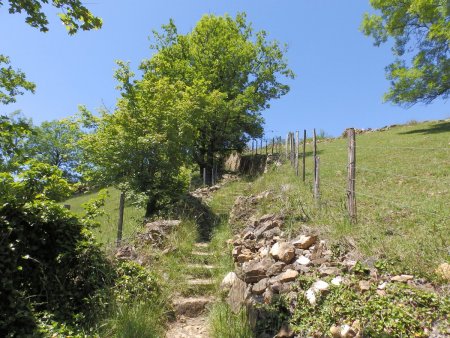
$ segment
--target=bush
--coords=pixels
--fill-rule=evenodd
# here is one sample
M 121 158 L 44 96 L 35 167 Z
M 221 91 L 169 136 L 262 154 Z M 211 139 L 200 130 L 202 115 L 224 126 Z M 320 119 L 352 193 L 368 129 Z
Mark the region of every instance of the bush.
M 79 219 L 54 201 L 54 197 L 66 195 L 68 186 L 64 181 L 59 170 L 43 164 L 37 164 L 24 169 L 14 180 L 10 174 L 2 174 L 0 188 L 0 266 L 1 276 L 0 299 L 0 336 L 17 336 L 30 335 L 36 330 L 41 311 L 51 313 L 55 320 L 75 326 L 80 323 L 87 325 L 95 322 L 97 318 L 107 307 L 107 291 L 113 277 L 112 267 L 94 240 L 84 221 Z

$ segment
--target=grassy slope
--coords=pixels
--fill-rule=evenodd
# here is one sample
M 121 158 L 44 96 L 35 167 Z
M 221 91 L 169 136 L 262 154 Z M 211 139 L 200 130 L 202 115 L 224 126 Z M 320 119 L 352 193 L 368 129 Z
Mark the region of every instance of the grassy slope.
M 117 227 L 119 208 L 119 200 L 120 192 L 114 188 L 108 188 L 108 193 L 109 195 L 103 208 L 104 214 L 98 218 L 101 227 L 94 229 L 94 234 L 99 241 L 109 247 L 116 241 L 117 235 Z M 126 203 L 124 213 L 123 236 L 124 239 L 131 238 L 143 221 L 144 210 L 135 206 Z M 77 214 L 83 214 L 83 204 L 96 197 L 96 193 L 89 193 L 74 197 L 64 202 L 66 204 L 70 204 L 73 212 Z
M 303 223 L 320 231 L 332 241 L 341 242 L 351 237 L 363 255 L 389 259 L 396 267 L 405 272 L 428 274 L 440 263 L 448 260 L 450 224 L 450 121 L 415 124 L 396 127 L 386 131 L 357 135 L 357 203 L 359 223 L 352 226 L 348 221 L 345 207 L 346 185 L 347 139 L 322 140 L 319 144 L 321 191 L 321 210 L 315 208 L 312 196 L 312 165 L 311 144 L 307 145 L 307 167 L 305 184 L 294 173 L 293 169 L 287 164 L 252 181 L 233 182 L 217 192 L 210 206 L 217 215 L 227 215 L 236 197 L 240 195 L 254 194 L 269 189 L 283 197 L 260 207 L 259 213 L 282 212 L 288 216 L 289 230 L 295 233 Z M 102 243 L 113 244 L 116 236 L 119 191 L 110 187 L 104 215 L 100 217 L 101 227 L 94 232 Z M 127 205 L 125 210 L 124 237 L 129 237 L 142 222 L 143 210 Z M 87 194 L 67 200 L 75 213 L 82 213 L 82 205 L 95 195 Z
M 288 228 L 293 234 L 305 225 L 316 229 L 333 242 L 346 243 L 356 243 L 358 249 L 363 255 L 386 260 L 387 264 L 392 264 L 391 269 L 430 276 L 437 265 L 449 259 L 450 231 L 450 126 L 448 121 L 406 125 L 393 128 L 387 131 L 357 135 L 357 190 L 358 224 L 352 226 L 348 220 L 345 204 L 346 192 L 347 139 L 322 140 L 319 144 L 321 191 L 321 209 L 315 208 L 312 196 L 312 164 L 311 145 L 307 145 L 307 172 L 305 185 L 288 163 L 251 182 L 237 182 L 219 191 L 212 202 L 213 210 L 225 214 L 238 194 L 254 194 L 269 189 L 280 197 L 258 208 L 260 214 L 271 212 L 282 213 L 288 217 Z

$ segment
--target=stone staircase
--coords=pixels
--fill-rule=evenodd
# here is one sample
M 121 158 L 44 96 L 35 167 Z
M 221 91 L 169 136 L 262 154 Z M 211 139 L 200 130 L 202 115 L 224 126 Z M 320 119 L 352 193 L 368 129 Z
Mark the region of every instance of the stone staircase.
M 183 289 L 178 297 L 173 300 L 173 306 L 175 310 L 177 320 L 171 324 L 166 334 L 167 338 L 209 338 L 208 327 L 208 307 L 214 300 L 213 294 L 215 286 L 212 278 L 215 266 L 211 264 L 213 261 L 213 257 L 209 250 L 209 244 L 205 242 L 200 242 L 195 244 L 194 249 L 189 257 L 189 263 L 186 267 L 186 281 L 187 287 Z

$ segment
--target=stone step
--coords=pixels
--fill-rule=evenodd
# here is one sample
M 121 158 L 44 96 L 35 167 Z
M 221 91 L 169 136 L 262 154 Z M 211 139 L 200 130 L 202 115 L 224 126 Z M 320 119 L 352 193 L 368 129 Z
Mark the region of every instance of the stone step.
M 194 278 L 199 278 L 204 277 L 209 278 L 213 276 L 215 267 L 213 265 L 203 264 L 189 264 L 187 265 L 186 266 L 186 273 L 191 276 L 194 276 Z
M 197 248 L 207 248 L 209 247 L 209 243 L 207 242 L 198 242 L 193 245 Z
M 198 316 L 204 312 L 208 305 L 214 301 L 214 297 L 197 296 L 199 297 L 188 297 L 175 299 L 173 302 L 174 309 L 177 316 L 183 316 L 193 318 Z
M 214 258 L 214 257 L 211 253 L 205 252 L 193 251 L 189 257 L 189 259 L 191 263 L 202 264 L 206 264 L 211 263 L 211 262 Z
M 212 253 L 203 251 L 192 251 L 191 253 L 192 255 L 203 256 L 212 256 Z
M 200 295 L 204 295 L 211 294 L 215 289 L 215 284 L 213 279 L 203 278 L 199 278 L 197 279 L 190 279 L 186 281 L 187 286 L 183 293 L 184 296 Z

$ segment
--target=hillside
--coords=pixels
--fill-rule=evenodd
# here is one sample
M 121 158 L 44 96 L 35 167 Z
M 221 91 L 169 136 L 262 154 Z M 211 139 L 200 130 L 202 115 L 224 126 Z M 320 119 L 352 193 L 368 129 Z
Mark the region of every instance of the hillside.
M 206 192 L 203 199 L 215 220 L 209 224 L 211 234 L 210 241 L 194 244 L 201 239 L 199 228 L 195 228 L 193 213 L 185 213 L 181 225 L 167 239 L 164 249 L 138 246 L 138 255 L 148 269 L 162 277 L 162 286 L 165 299 L 177 309 L 181 297 L 195 308 L 197 300 L 202 304 L 200 308 L 210 306 L 209 323 L 205 317 L 185 318 L 173 323 L 167 323 L 167 316 L 161 312 L 148 325 L 162 325 L 175 332 L 199 330 L 204 334 L 209 331 L 213 337 L 252 337 L 246 313 L 233 314 L 226 303 L 222 301 L 224 294 L 220 286 L 223 277 L 234 268 L 228 239 L 236 237 L 250 217 L 255 221 L 268 213 L 283 217 L 283 235 L 289 240 L 304 232 L 316 234 L 327 243 L 336 258 L 347 253 L 358 262 L 360 271 L 376 266 L 379 271 L 387 275 L 406 274 L 431 281 L 448 302 L 447 282 L 435 272 L 439 265 L 449 261 L 448 250 L 450 243 L 450 209 L 447 204 L 450 199 L 450 124 L 448 120 L 395 126 L 357 135 L 357 171 L 356 180 L 358 224 L 351 224 L 347 216 L 346 203 L 347 139 L 319 139 L 318 152 L 320 159 L 320 202 L 319 207 L 312 195 L 312 143 L 307 144 L 305 184 L 286 160 L 282 166 L 271 166 L 263 176 L 247 177 L 226 183 L 217 190 Z M 329 313 L 337 313 L 336 303 L 356 306 L 348 309 L 347 316 L 358 316 L 376 309 L 358 307 L 365 303 L 360 293 L 347 290 L 341 294 L 333 292 L 330 301 L 318 312 L 299 313 L 305 319 L 292 318 L 292 322 L 299 330 L 305 325 L 314 325 L 318 330 L 329 321 L 336 322 Z M 99 218 L 101 225 L 95 234 L 110 248 L 115 239 L 118 209 L 118 191 L 110 188 L 110 195 L 105 206 L 106 214 Z M 397 337 L 397 332 L 419 332 L 422 326 L 430 327 L 430 322 L 411 326 L 397 313 L 410 289 L 398 289 L 390 299 L 392 306 L 391 320 L 385 323 L 383 318 L 376 319 L 373 325 L 389 325 Z M 411 293 L 411 297 L 419 297 L 424 303 L 408 309 L 414 318 L 429 318 L 424 313 L 433 313 L 438 317 L 448 312 L 448 304 L 433 297 Z M 128 205 L 125 210 L 125 238 L 141 229 L 143 210 Z M 240 196 L 259 196 L 272 196 L 262 199 L 241 215 L 241 220 L 229 219 L 230 212 L 240 206 L 234 202 Z M 80 212 L 82 204 L 92 196 L 84 195 L 67 201 L 75 212 Z M 375 294 L 375 298 L 370 298 L 373 306 L 387 307 L 387 303 Z M 281 318 L 275 317 L 268 324 L 279 328 Z M 298 278 L 299 283 L 310 283 L 310 279 Z M 202 269 L 198 264 L 208 264 Z M 191 280 L 200 284 L 190 285 Z

